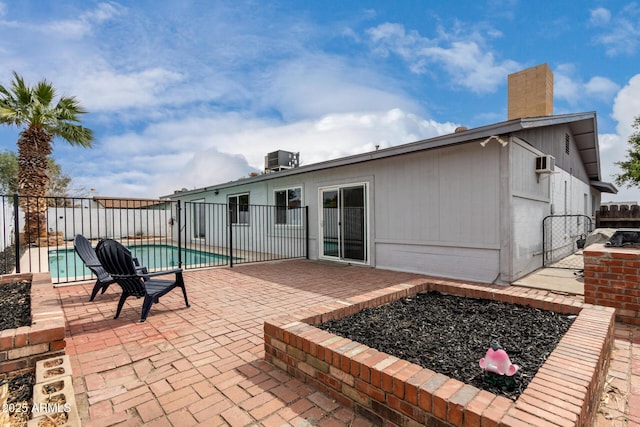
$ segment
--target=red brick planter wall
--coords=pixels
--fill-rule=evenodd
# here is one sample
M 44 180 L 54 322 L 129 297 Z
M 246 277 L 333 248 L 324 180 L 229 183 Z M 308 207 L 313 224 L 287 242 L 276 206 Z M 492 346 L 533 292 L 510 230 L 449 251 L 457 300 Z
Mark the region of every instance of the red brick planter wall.
M 266 360 L 301 380 L 312 383 L 324 392 L 370 420 L 373 425 L 496 426 L 589 426 L 595 416 L 603 388 L 613 343 L 614 309 L 586 305 L 568 298 L 540 295 L 515 287 L 499 287 L 435 280 L 392 287 L 353 299 L 337 301 L 333 304 L 267 321 L 264 326 Z M 577 316 L 574 323 L 524 392 L 515 402 L 463 383 L 432 371 L 314 327 L 318 324 L 357 312 L 366 307 L 377 306 L 427 289 L 468 297 L 485 298 L 531 306 Z
M 49 273 L 24 274 L 0 276 L 0 287 L 4 284 L 19 280 L 31 279 L 31 302 L 32 324 L 28 326 L 0 331 L 0 378 L 11 372 L 33 370 L 38 360 L 58 355 L 65 355 L 65 323 L 63 313 L 59 299 L 52 285 Z
M 635 325 L 640 325 L 640 249 L 607 247 L 602 244 L 595 244 L 590 246 L 583 251 L 584 259 L 584 282 L 585 302 L 612 307 L 616 308 L 616 317 L 619 321 Z

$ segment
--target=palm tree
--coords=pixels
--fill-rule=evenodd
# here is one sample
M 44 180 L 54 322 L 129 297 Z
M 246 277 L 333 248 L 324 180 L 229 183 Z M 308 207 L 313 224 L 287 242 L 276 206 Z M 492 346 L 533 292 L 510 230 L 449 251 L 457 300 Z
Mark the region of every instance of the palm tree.
M 34 86 L 28 86 L 14 70 L 10 88 L 0 85 L 0 123 L 23 128 L 18 139 L 18 194 L 25 197 L 20 197 L 20 206 L 25 213 L 25 236 L 29 243 L 37 242 L 38 237 L 47 237 L 46 218 L 47 203 L 41 198 L 47 195 L 50 179 L 48 171 L 48 157 L 52 151 L 52 143 L 55 137 L 61 138 L 72 145 L 90 147 L 93 140 L 93 134 L 91 130 L 80 125 L 79 115 L 86 113 L 75 98 L 60 96 L 55 104 L 56 90 L 51 83 L 43 79 Z

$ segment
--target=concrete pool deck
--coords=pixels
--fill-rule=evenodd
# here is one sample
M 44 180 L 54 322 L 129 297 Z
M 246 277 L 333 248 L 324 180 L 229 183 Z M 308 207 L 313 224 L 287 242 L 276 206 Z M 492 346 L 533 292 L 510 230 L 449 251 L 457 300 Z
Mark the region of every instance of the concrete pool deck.
M 184 272 L 191 308 L 185 308 L 179 292 L 171 292 L 154 305 L 146 323 L 138 323 L 142 301 L 133 299 L 127 302 L 119 319 L 112 319 L 118 299 L 117 289 L 110 289 L 92 303 L 88 301 L 92 283 L 57 288 L 67 323 L 67 352 L 71 360 L 79 414 L 85 426 L 134 425 L 167 426 L 239 426 L 243 425 L 270 426 L 366 426 L 371 424 L 352 410 L 339 404 L 317 390 L 264 361 L 263 321 L 282 314 L 329 304 L 339 300 L 350 299 L 419 277 L 412 274 L 299 260 Z M 640 329 L 616 323 L 614 353 L 609 372 L 608 399 L 597 416 L 596 426 L 640 427 Z M 584 302 L 581 295 L 561 295 L 545 290 L 512 286 L 513 293 L 542 295 L 552 301 L 559 298 Z

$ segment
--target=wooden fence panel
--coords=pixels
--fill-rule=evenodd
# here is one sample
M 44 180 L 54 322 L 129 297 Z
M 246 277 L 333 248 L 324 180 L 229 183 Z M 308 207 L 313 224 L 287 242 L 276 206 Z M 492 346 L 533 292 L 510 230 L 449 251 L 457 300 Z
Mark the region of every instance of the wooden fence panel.
M 640 228 L 640 205 L 611 205 L 609 206 L 601 206 L 599 210 L 596 213 L 596 228 Z

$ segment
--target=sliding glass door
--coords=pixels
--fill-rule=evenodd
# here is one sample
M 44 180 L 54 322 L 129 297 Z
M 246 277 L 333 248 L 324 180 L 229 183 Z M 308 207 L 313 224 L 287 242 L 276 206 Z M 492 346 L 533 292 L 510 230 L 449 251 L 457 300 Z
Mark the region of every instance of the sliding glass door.
M 320 223 L 322 240 L 321 245 L 321 256 L 327 258 L 335 258 L 348 261 L 368 262 L 368 243 L 367 234 L 368 226 L 366 185 L 359 185 L 320 189 L 322 206 Z

